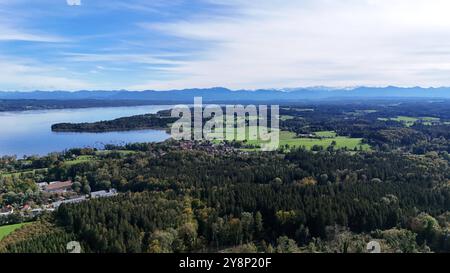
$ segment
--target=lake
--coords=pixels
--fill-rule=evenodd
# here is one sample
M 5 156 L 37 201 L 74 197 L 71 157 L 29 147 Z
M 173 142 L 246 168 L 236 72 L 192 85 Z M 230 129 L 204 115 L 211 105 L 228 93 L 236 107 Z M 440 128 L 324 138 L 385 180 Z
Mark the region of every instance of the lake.
M 0 155 L 16 155 L 19 157 L 26 155 L 45 155 L 51 152 L 59 152 L 69 148 L 82 147 L 87 147 L 102 148 L 106 144 L 121 144 L 137 142 L 159 142 L 167 139 L 171 136 L 162 130 L 148 130 L 117 132 L 95 133 L 59 133 L 51 131 L 51 124 L 67 122 L 70 123 L 91 122 L 115 119 L 121 117 L 158 112 L 158 111 L 171 108 L 171 106 L 165 105 L 152 105 L 148 106 L 118 107 L 50 110 L 15 112 L 0 112 Z

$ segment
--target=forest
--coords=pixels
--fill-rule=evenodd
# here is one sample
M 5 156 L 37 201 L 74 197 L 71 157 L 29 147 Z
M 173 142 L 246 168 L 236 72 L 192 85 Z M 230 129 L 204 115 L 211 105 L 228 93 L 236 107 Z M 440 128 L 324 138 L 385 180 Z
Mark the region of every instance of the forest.
M 384 253 L 450 252 L 450 167 L 448 125 L 450 114 L 447 102 L 424 103 L 410 102 L 394 105 L 374 102 L 370 104 L 326 104 L 303 106 L 282 106 L 281 129 L 295 133 L 299 136 L 321 131 L 334 131 L 339 136 L 360 137 L 372 148 L 367 150 L 350 150 L 331 146 L 314 149 L 284 146 L 273 152 L 262 152 L 243 149 L 233 143 L 198 142 L 169 140 L 161 143 L 133 143 L 122 146 L 108 145 L 102 150 L 85 148 L 73 149 L 40 157 L 21 158 L 3 157 L 0 161 L 0 173 L 15 173 L 19 175 L 0 175 L 0 206 L 41 205 L 50 197 L 38 192 L 35 182 L 73 180 L 76 184 L 74 191 L 83 193 L 114 188 L 120 192 L 118 196 L 92 200 L 75 204 L 62 204 L 57 210 L 32 218 L 21 219 L 19 215 L 11 216 L 5 223 L 31 222 L 0 241 L 0 252 L 65 252 L 65 242 L 75 240 L 81 243 L 83 252 L 106 253 L 124 252 L 141 253 L 229 252 L 236 253 L 302 253 L 319 252 L 350 253 L 365 252 L 367 243 L 372 240 L 380 241 Z
M 111 107 L 134 106 L 152 105 L 160 103 L 162 104 L 162 102 L 158 102 L 141 100 L 109 100 L 87 99 L 64 100 L 54 99 L 0 99 L 0 112 L 11 111 L 20 111 L 39 110 L 62 109 L 88 108 L 99 107 Z
M 51 128 L 53 132 L 97 132 L 120 131 L 136 130 L 155 129 L 167 129 L 169 124 L 175 122 L 178 118 L 172 118 L 169 116 L 162 116 L 159 114 L 148 114 L 144 115 L 135 115 L 137 116 L 119 118 L 114 120 L 94 122 L 95 123 L 80 123 L 76 124 L 70 123 L 65 123 L 53 124 Z

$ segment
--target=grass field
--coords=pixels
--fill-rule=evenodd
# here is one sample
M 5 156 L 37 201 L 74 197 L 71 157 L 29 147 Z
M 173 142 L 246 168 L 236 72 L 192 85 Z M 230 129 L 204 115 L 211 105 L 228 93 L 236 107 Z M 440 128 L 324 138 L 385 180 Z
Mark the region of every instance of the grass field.
M 96 160 L 96 156 L 86 155 L 81 155 L 83 156 L 78 156 L 76 159 L 64 161 L 64 164 L 69 167 L 75 165 L 86 162 L 94 161 Z M 28 170 L 24 171 L 11 173 L 0 173 L 0 176 L 5 177 L 14 177 L 12 176 L 18 177 L 21 175 L 32 174 L 36 174 L 36 172 L 44 172 L 48 170 L 47 168 L 43 168 L 41 169 Z M 123 150 L 118 150 L 114 152 L 117 152 L 126 155 L 130 154 L 135 153 L 135 151 Z M 98 155 L 107 154 L 112 152 L 114 151 L 103 150 L 101 151 L 97 151 L 96 154 Z
M 433 125 L 433 122 L 439 122 L 440 120 L 440 118 L 430 117 L 422 117 L 421 119 L 423 124 L 426 125 L 430 126 Z
M 18 224 L 4 226 L 0 226 L 0 241 L 5 237 L 14 231 L 29 223 L 22 223 Z
M 415 122 L 419 120 L 418 118 L 403 116 L 399 116 L 397 117 L 392 119 L 392 120 L 397 121 L 403 123 L 407 126 L 409 127 L 414 125 Z
M 360 116 L 364 115 L 378 112 L 377 110 L 373 110 L 369 109 L 370 110 L 356 110 L 351 112 L 347 112 L 348 115 L 359 116 Z
M 370 146 L 366 144 L 361 143 L 362 139 L 358 138 L 351 138 L 338 136 L 333 132 L 318 132 L 323 137 L 328 137 L 323 139 L 307 138 L 297 138 L 295 133 L 283 131 L 280 134 L 280 146 L 290 145 L 288 147 L 304 147 L 307 149 L 312 149 L 315 145 L 324 147 L 325 148 L 330 147 L 333 141 L 336 143 L 335 148 L 346 148 L 352 150 L 355 148 L 359 149 L 360 147 L 364 150 L 370 150 Z
M 282 110 L 293 110 L 299 112 L 313 112 L 314 110 L 315 109 L 309 108 L 293 108 L 293 109 L 290 107 L 281 107 Z
M 81 155 L 83 156 L 78 156 L 76 159 L 68 161 L 66 161 L 63 163 L 67 165 L 65 166 L 70 166 L 86 162 L 95 161 L 96 159 L 96 157 L 95 156 L 87 155 Z M 127 155 L 131 154 L 136 153 L 135 151 L 127 150 L 102 150 L 96 152 L 96 155 L 105 155 L 110 153 L 115 152 L 119 153 L 123 155 Z
M 82 156 L 78 156 L 76 159 L 68 161 L 66 161 L 63 163 L 67 166 L 70 166 L 78 164 L 95 160 L 95 156 L 83 155 Z
M 320 138 L 298 138 L 295 133 L 286 131 L 280 131 L 280 141 L 279 145 L 280 147 L 288 145 L 292 148 L 297 147 L 304 147 L 307 149 L 312 149 L 315 145 L 324 147 L 325 148 L 329 147 L 335 141 L 335 148 L 346 148 L 352 150 L 355 148 L 365 150 L 370 150 L 370 146 L 366 144 L 362 144 L 362 138 L 353 138 L 338 136 L 336 136 L 336 133 L 332 131 L 323 131 L 314 133 L 318 136 L 323 138 L 319 139 Z M 259 146 L 265 142 L 255 138 L 251 139 L 249 136 L 250 128 L 246 127 L 245 143 L 250 145 Z M 243 149 L 249 151 L 254 150 L 258 150 L 258 148 L 253 149 Z M 216 137 L 220 135 L 216 133 L 212 135 Z M 214 141 L 219 144 L 220 140 L 219 140 Z M 241 134 L 241 139 L 244 138 Z M 257 129 L 256 127 L 251 129 Z M 236 132 L 234 136 L 237 136 Z
M 318 131 L 320 132 L 315 132 L 314 134 L 319 137 L 328 138 L 333 138 L 337 136 L 336 132 L 332 131 Z
M 440 121 L 440 118 L 432 117 L 418 117 L 420 118 L 413 117 L 403 116 L 399 116 L 395 118 L 379 118 L 379 120 L 384 121 L 392 120 L 395 121 L 405 124 L 405 126 L 409 127 L 413 126 L 416 122 L 420 120 L 425 125 L 432 125 L 432 122 L 436 122 Z
M 8 173 L 4 173 L 0 174 L 1 176 L 6 177 L 18 177 L 23 174 L 25 175 L 28 174 L 33 174 L 33 176 L 36 172 L 43 171 L 47 171 L 47 168 L 43 168 L 41 169 L 37 169 L 25 171 L 20 172 Z
M 421 117 L 420 119 L 424 121 L 440 121 L 440 118 L 432 117 Z
M 289 120 L 294 119 L 294 117 L 289 115 L 281 115 L 280 118 L 281 121 L 285 121 Z
M 36 172 L 43 172 L 47 171 L 47 168 L 42 168 L 44 169 L 37 169 L 24 171 L 20 172 L 10 173 L 6 173 L 0 174 L 0 176 L 7 177 L 14 177 L 12 176 L 18 177 L 21 175 L 32 174 L 36 174 Z M 75 165 L 81 163 L 90 161 L 95 160 L 95 157 L 93 156 L 78 156 L 77 158 L 73 160 L 66 161 L 63 163 L 67 166 L 70 166 Z
M 137 153 L 136 151 L 128 150 L 101 150 L 96 152 L 97 155 L 104 155 L 109 154 L 115 152 L 120 154 L 127 155 Z

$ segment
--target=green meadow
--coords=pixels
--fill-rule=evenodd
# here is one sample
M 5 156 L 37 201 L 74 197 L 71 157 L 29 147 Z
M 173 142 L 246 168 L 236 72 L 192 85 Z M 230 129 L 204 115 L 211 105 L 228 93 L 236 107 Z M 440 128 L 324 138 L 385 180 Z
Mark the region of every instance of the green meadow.
M 332 131 L 318 131 L 320 132 L 316 132 L 313 134 L 319 137 L 326 138 L 333 138 L 337 136 L 336 132 Z
M 78 156 L 77 158 L 73 160 L 66 161 L 63 163 L 67 166 L 71 166 L 86 162 L 89 162 L 95 160 L 95 156 L 83 155 L 82 156 Z
M 124 155 L 128 155 L 132 154 L 137 153 L 136 151 L 128 150 L 100 150 L 96 152 L 96 155 L 106 155 L 112 153 L 118 153 Z
M 14 231 L 29 223 L 19 223 L 21 224 L 17 224 L 2 226 L 0 226 L 0 241 L 5 237 Z
M 281 121 L 285 121 L 289 120 L 294 119 L 294 117 L 289 115 L 281 115 L 280 118 Z
M 303 138 L 297 137 L 295 133 L 286 131 L 280 131 L 280 140 L 279 147 L 283 147 L 287 145 L 291 148 L 298 147 L 304 147 L 307 149 L 311 149 L 315 146 L 319 146 L 326 148 L 330 146 L 334 143 L 336 149 L 345 148 L 353 151 L 355 148 L 365 150 L 370 150 L 370 146 L 362 143 L 362 138 L 354 138 L 339 136 L 338 137 L 334 131 L 326 131 L 316 132 L 315 135 L 319 138 Z M 253 128 L 246 127 L 245 136 L 241 130 L 239 133 L 234 130 L 234 134 L 235 139 L 241 140 L 246 144 L 259 147 L 266 142 L 256 137 L 255 132 L 257 132 L 258 128 L 252 127 Z M 215 132 L 209 136 L 217 138 L 222 134 Z M 233 131 L 228 130 L 228 132 L 232 137 Z M 214 142 L 218 143 L 222 142 L 219 140 L 214 140 Z M 252 149 L 244 149 L 247 150 L 257 150 L 257 147 Z M 253 138 L 249 137 L 252 132 Z M 229 138 L 231 141 L 233 138 Z M 241 137 L 238 139 L 237 136 Z
M 44 168 L 40 169 L 36 169 L 24 171 L 19 172 L 7 173 L 0 173 L 1 176 L 4 177 L 18 177 L 22 175 L 26 175 L 30 174 L 33 175 L 37 173 L 35 172 L 43 172 L 47 171 L 47 168 Z
M 421 117 L 417 118 L 415 117 L 401 116 L 397 116 L 399 117 L 391 118 L 378 118 L 378 120 L 382 121 L 386 121 L 390 120 L 400 122 L 404 124 L 406 125 L 404 126 L 410 127 L 414 125 L 417 121 L 421 121 L 424 125 L 432 125 L 432 122 L 439 122 L 440 120 L 440 118 L 430 117 Z
M 403 123 L 407 126 L 409 127 L 414 125 L 415 122 L 419 120 L 418 118 L 403 116 L 399 116 L 397 117 L 392 119 L 392 120 Z
M 75 159 L 67 161 L 64 162 L 65 165 L 68 166 L 76 165 L 82 163 L 89 162 L 97 160 L 96 156 L 88 155 L 82 155 L 80 156 L 79 156 Z M 136 153 L 135 151 L 127 150 L 101 150 L 96 152 L 96 155 L 107 155 L 107 154 L 115 152 L 123 155 L 127 155 L 131 154 Z
M 370 146 L 366 144 L 362 144 L 362 138 L 353 138 L 338 136 L 333 132 L 320 132 L 315 134 L 323 138 L 298 138 L 294 132 L 280 131 L 280 146 L 290 145 L 288 146 L 292 148 L 295 147 L 304 147 L 307 149 L 311 149 L 315 146 L 320 146 L 324 148 L 330 147 L 334 141 L 335 145 L 335 148 L 346 148 L 352 150 L 355 148 L 359 149 L 360 147 L 364 150 L 369 150 Z

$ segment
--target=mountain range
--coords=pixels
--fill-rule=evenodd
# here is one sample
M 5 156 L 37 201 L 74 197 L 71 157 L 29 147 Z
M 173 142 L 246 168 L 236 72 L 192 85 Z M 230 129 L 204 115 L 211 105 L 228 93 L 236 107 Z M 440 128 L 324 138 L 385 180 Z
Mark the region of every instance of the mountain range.
M 22 92 L 16 91 L 0 92 L 0 99 L 7 100 L 29 99 L 34 100 L 131 100 L 179 102 L 193 102 L 193 97 L 202 97 L 204 102 L 243 101 L 290 101 L 313 100 L 352 99 L 375 98 L 381 99 L 386 98 L 450 98 L 450 87 L 429 88 L 415 87 L 406 88 L 390 86 L 381 88 L 375 87 L 360 87 L 349 89 L 341 89 L 321 87 L 311 88 L 275 89 L 247 90 L 232 90 L 220 87 L 204 89 L 190 89 L 180 90 L 158 91 L 149 90 L 143 91 L 129 91 L 125 90 L 115 91 L 92 91 L 84 90 L 71 92 L 67 91 L 42 91 Z

